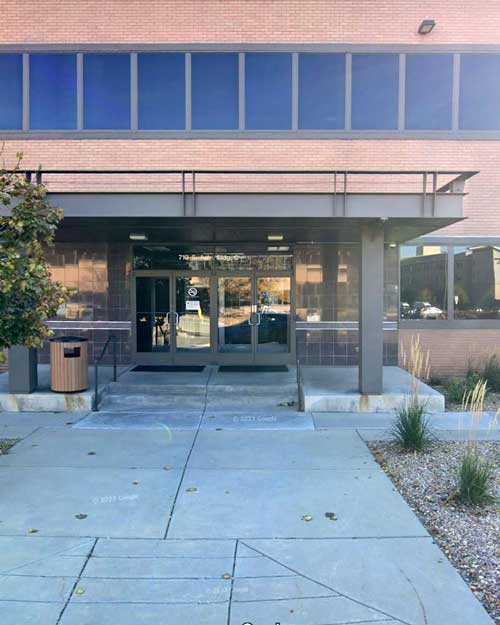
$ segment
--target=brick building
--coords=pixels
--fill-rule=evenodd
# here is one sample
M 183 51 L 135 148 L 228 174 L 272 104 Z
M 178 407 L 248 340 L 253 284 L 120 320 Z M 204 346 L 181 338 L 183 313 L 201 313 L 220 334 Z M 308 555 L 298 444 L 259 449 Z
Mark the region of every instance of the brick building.
M 500 339 L 499 215 L 500 67 L 500 6 L 494 1 L 475 3 L 452 2 L 279 0 L 65 1 L 4 3 L 0 28 L 0 138 L 7 167 L 22 150 L 25 170 L 38 171 L 66 215 L 50 257 L 54 275 L 78 293 L 51 323 L 57 333 L 83 333 L 91 339 L 91 353 L 102 345 L 111 331 L 119 336 L 120 361 L 147 363 L 288 363 L 300 359 L 304 364 L 361 365 L 360 386 L 364 392 L 380 392 L 382 364 L 396 364 L 399 346 L 417 332 L 431 351 L 432 373 L 448 375 L 463 372 L 469 357 L 489 351 Z M 428 284 L 416 278 L 406 285 L 405 278 L 432 265 L 441 273 Z M 435 22 L 428 34 L 418 33 L 424 18 Z M 461 278 L 466 263 L 474 277 Z

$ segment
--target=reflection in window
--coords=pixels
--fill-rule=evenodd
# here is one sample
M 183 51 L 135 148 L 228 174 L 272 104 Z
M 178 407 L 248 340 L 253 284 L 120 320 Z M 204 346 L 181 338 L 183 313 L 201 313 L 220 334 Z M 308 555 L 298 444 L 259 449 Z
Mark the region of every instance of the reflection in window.
M 313 54 L 309 53 L 299 55 L 299 129 L 343 129 L 345 124 L 344 114 L 345 108 L 345 54 Z
M 130 129 L 130 54 L 84 54 L 84 128 L 89 129 Z
M 30 128 L 35 129 L 75 129 L 77 125 L 77 101 L 76 54 L 31 54 L 30 59 Z
M 311 246 L 296 246 L 296 270 L 297 316 L 300 321 L 316 322 L 323 321 L 358 321 L 359 273 L 359 245 L 354 244 L 348 245 L 323 244 Z
M 398 249 L 396 244 L 386 244 L 384 250 L 384 321 L 398 321 L 398 315 L 399 293 L 398 290 L 399 273 L 398 254 Z
M 500 130 L 500 55 L 482 54 L 461 54 L 460 85 L 459 125 L 461 129 L 472 130 Z
M 392 129 L 398 129 L 398 92 L 399 58 L 396 54 L 353 54 L 352 59 L 352 128 L 361 130 Z
M 140 129 L 185 129 L 185 59 L 184 54 L 151 54 L 138 54 L 138 125 Z
M 192 55 L 192 128 L 197 129 L 238 129 L 238 55 L 227 53 L 200 53 Z
M 459 319 L 500 319 L 500 248 L 496 247 L 483 245 L 470 247 L 454 247 L 454 295 L 455 317 Z
M 260 53 L 250 53 L 245 56 L 245 92 L 246 128 L 269 130 L 291 129 L 291 122 L 292 62 L 290 54 L 272 53 L 268 54 Z
M 452 54 L 407 54 L 406 59 L 406 128 L 413 130 L 445 130 L 451 128 L 453 59 Z
M 420 245 L 418 246 L 401 246 L 400 253 L 400 272 L 401 290 L 400 315 L 402 319 L 426 320 L 447 319 L 447 248 L 433 245 Z
M 22 55 L 18 54 L 0 54 L 0 129 L 17 130 L 22 128 Z

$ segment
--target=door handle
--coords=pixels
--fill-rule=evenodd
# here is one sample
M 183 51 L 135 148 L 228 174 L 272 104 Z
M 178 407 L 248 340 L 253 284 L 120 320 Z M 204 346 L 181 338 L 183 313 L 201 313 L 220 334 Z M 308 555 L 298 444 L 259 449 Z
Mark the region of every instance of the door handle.
M 261 313 L 259 312 L 254 313 L 257 315 L 257 321 L 255 325 L 258 326 L 260 326 L 261 322 Z
M 253 326 L 254 324 L 252 322 L 252 315 L 255 313 L 250 313 L 250 314 L 247 321 L 249 326 Z

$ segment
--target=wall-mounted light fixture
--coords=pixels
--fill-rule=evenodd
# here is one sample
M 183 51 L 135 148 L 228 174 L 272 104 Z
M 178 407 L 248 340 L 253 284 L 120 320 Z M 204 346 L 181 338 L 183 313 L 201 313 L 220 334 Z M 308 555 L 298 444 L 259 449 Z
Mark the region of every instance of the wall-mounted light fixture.
M 130 233 L 129 235 L 129 239 L 133 241 L 147 241 L 148 239 L 147 235 L 144 233 Z
M 424 35 L 429 34 L 434 28 L 436 24 L 435 20 L 431 19 L 424 19 L 421 23 L 418 29 L 418 33 Z

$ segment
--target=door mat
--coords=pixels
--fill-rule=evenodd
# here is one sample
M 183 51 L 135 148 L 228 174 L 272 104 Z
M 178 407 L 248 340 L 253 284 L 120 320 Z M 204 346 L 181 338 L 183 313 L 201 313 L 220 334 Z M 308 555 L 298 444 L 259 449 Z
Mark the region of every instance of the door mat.
M 226 365 L 222 366 L 219 366 L 218 371 L 222 373 L 227 372 L 287 372 L 289 368 L 285 365 Z
M 189 365 L 185 366 L 179 365 L 136 365 L 130 372 L 202 372 L 206 366 Z

